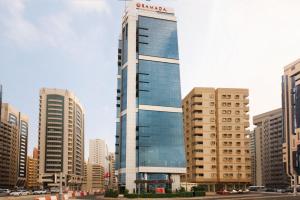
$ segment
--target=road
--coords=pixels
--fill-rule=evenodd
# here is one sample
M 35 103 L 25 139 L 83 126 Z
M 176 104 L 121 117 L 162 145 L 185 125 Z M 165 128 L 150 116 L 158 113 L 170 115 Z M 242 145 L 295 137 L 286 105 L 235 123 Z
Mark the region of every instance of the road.
M 255 200 L 253 199 L 262 200 L 300 200 L 300 195 L 298 192 L 298 196 L 295 197 L 291 194 L 287 194 L 273 193 L 265 192 L 263 193 L 254 193 L 246 194 L 226 195 L 207 196 L 205 197 L 185 198 L 176 198 L 176 200 L 195 200 L 193 199 L 202 200 Z M 37 198 L 39 195 L 28 195 L 29 196 L 11 197 L 0 197 L 0 200 L 34 200 L 36 196 Z M 111 199 L 109 198 L 103 198 L 103 196 L 99 196 L 97 197 L 92 197 L 78 198 L 77 200 L 81 199 L 90 200 L 107 199 Z M 118 198 L 121 199 L 126 199 L 124 198 Z M 43 196 L 44 195 L 40 195 L 41 196 Z M 157 199 L 160 200 L 162 199 Z

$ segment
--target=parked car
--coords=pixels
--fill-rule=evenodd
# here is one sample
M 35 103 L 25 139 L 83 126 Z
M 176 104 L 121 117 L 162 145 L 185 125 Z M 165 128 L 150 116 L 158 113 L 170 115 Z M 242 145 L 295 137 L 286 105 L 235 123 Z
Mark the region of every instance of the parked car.
M 216 192 L 218 193 L 216 194 L 225 195 L 229 194 L 230 193 L 226 190 L 221 190 Z
M 229 193 L 232 194 L 237 194 L 238 192 L 238 191 L 234 189 Z
M 50 191 L 52 193 L 59 193 L 60 192 L 59 188 L 51 188 Z
M 33 191 L 32 194 L 35 195 L 45 194 L 48 192 L 45 190 L 35 190 L 37 191 Z
M 0 189 L 0 196 L 8 196 L 9 195 L 11 191 L 8 189 Z
M 29 195 L 30 193 L 28 191 L 24 190 L 19 190 L 17 191 L 11 192 L 10 195 L 13 196 L 18 196 Z

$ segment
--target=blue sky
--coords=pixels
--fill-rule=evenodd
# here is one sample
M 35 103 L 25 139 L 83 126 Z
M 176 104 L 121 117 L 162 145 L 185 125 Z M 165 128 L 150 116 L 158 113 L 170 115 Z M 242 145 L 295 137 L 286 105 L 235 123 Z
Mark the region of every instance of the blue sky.
M 30 117 L 29 154 L 37 143 L 38 133 L 38 97 L 40 87 L 68 89 L 76 94 L 85 108 L 86 112 L 86 142 L 92 138 L 101 138 L 107 140 L 110 150 L 114 151 L 115 119 L 115 103 L 117 62 L 117 48 L 121 16 L 125 3 L 115 0 L 0 0 L 0 81 L 4 87 L 4 101 L 8 102 Z M 178 19 L 178 29 L 181 64 L 181 79 L 183 96 L 195 86 L 204 87 L 241 87 L 250 89 L 250 112 L 251 116 L 280 106 L 280 81 L 284 66 L 300 57 L 300 15 L 299 11 L 300 1 L 296 0 L 223 0 L 153 0 L 154 3 L 161 3 L 175 8 Z

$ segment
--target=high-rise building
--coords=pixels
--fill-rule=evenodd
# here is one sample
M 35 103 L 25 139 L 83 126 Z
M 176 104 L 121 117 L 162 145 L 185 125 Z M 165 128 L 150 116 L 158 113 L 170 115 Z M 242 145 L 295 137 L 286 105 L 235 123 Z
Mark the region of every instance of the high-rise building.
M 104 140 L 100 139 L 92 139 L 90 140 L 89 141 L 89 157 L 88 162 L 92 164 L 98 164 L 103 166 L 104 167 L 108 166 L 108 149 L 107 145 Z
M 299 179 L 300 171 L 300 113 L 300 75 L 300 58 L 294 62 L 288 65 L 284 69 L 284 74 L 282 78 L 282 98 L 283 120 L 283 133 L 284 131 L 283 140 L 283 161 L 285 164 L 285 168 L 287 175 L 291 181 L 291 185 L 296 185 L 300 183 Z
M 27 116 L 20 112 L 8 103 L 3 103 L 2 106 L 2 121 L 8 122 L 10 124 L 18 129 L 18 157 L 17 161 L 18 165 L 18 176 L 16 184 L 16 186 L 24 187 L 25 186 L 26 178 L 27 153 L 28 135 L 28 126 L 29 120 L 28 116 Z
M 108 175 L 109 181 L 108 188 L 115 189 L 117 189 L 117 186 L 115 174 L 115 158 L 114 153 L 109 153 L 108 159 L 109 161 L 109 170 Z
M 262 175 L 261 160 L 262 162 L 261 155 L 261 138 L 256 136 L 258 135 L 256 134 L 255 134 L 254 130 L 253 130 L 249 132 L 250 140 L 250 145 L 251 163 L 251 185 L 256 186 L 262 186 Z
M 184 98 L 182 103 L 184 119 L 185 144 L 187 167 L 187 174 L 186 181 L 200 184 L 206 186 L 207 191 L 214 191 L 222 189 L 244 188 L 251 180 L 250 140 L 246 130 L 249 126 L 249 118 L 248 114 L 249 110 L 248 89 L 221 88 L 217 89 L 211 88 L 195 88 Z
M 92 192 L 99 192 L 104 190 L 104 168 L 103 166 L 99 164 L 95 164 L 87 163 L 86 186 L 86 190 Z
M 181 94 L 177 31 L 177 21 L 173 10 L 162 6 L 150 5 L 133 1 L 129 5 L 124 14 L 122 24 L 121 39 L 118 53 L 118 68 L 117 123 L 116 146 L 116 168 L 118 171 L 118 180 L 119 186 L 122 190 L 126 188 L 131 193 L 135 191 L 152 191 L 159 187 L 175 190 L 180 187 L 180 175 L 186 173 L 185 162 L 182 121 Z
M 27 161 L 27 176 L 26 185 L 27 189 L 39 189 L 38 174 L 38 166 L 39 168 L 38 161 L 38 149 L 35 147 L 33 151 L 33 156 L 28 156 Z
M 77 189 L 81 187 L 83 179 L 84 165 L 84 110 L 77 97 L 71 92 L 67 90 L 42 88 L 40 91 L 39 124 L 39 141 L 38 145 L 39 151 L 39 182 L 42 183 L 43 187 L 52 187 L 59 186 L 59 175 L 62 171 L 63 179 L 63 185 L 68 185 L 70 189 Z
M 0 188 L 13 188 L 16 186 L 18 174 L 18 167 L 19 147 L 19 132 L 17 127 L 11 124 L 2 118 L 1 122 L 0 123 L 0 160 L 1 158 L 0 167 Z
M 274 110 L 253 117 L 253 123 L 256 127 L 253 133 L 255 140 L 256 151 L 255 152 L 256 158 L 254 167 L 255 172 L 252 176 L 256 175 L 255 179 L 258 181 L 253 184 L 270 188 L 284 188 L 288 186 L 286 174 L 284 168 L 282 152 L 283 137 L 282 130 L 283 126 L 282 119 L 282 108 Z

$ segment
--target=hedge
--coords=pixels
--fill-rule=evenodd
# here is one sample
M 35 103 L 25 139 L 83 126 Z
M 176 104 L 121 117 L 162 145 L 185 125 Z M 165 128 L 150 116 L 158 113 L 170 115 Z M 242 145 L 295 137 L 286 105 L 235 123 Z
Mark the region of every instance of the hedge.
M 104 195 L 104 197 L 118 198 L 119 193 L 117 193 L 119 192 L 111 189 L 110 189 L 106 191 Z
M 204 196 L 205 196 L 205 192 L 203 191 L 195 191 L 194 194 L 195 197 Z

